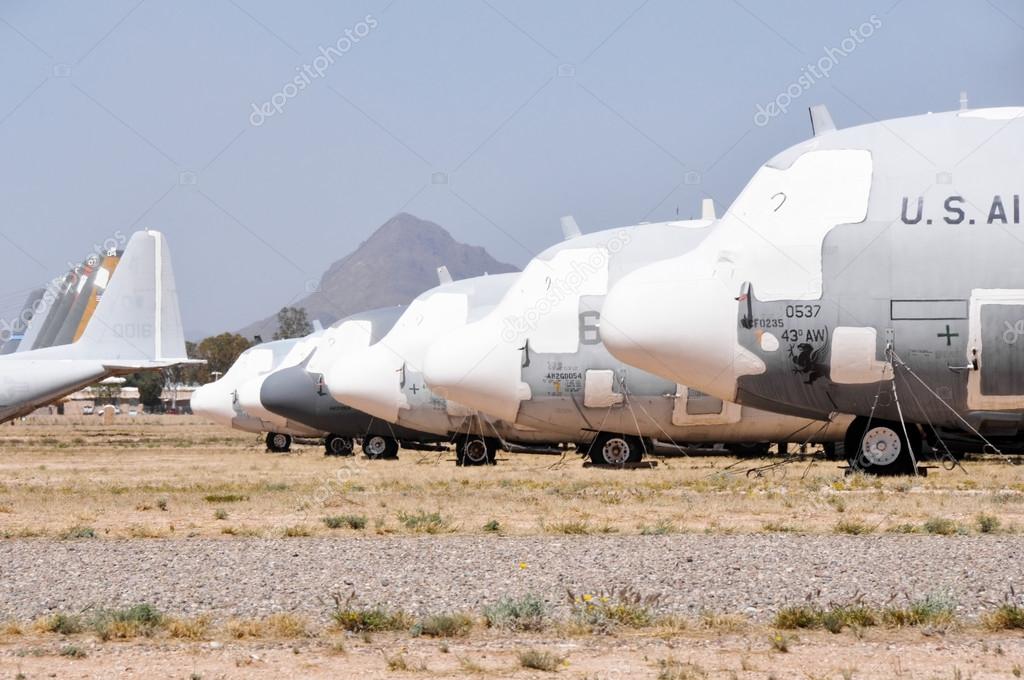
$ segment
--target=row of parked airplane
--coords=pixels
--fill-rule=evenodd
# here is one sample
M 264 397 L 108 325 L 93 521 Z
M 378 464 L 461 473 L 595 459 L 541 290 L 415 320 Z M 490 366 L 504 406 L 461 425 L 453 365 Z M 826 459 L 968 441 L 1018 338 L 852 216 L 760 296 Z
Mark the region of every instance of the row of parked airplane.
M 494 463 L 497 450 L 575 444 L 595 462 L 623 466 L 664 445 L 711 444 L 766 453 L 769 442 L 804 442 L 844 449 L 855 468 L 879 472 L 916 472 L 924 454 L 1024 450 L 1024 304 L 1021 190 L 1024 185 L 1024 107 L 964 110 L 882 121 L 838 131 L 824 107 L 811 108 L 812 138 L 780 153 L 761 167 L 722 217 L 707 200 L 700 219 L 640 224 L 583 235 L 571 218 L 563 219 L 563 240 L 533 258 L 522 272 L 453 281 L 442 267 L 440 284 L 406 306 L 355 314 L 302 338 L 263 343 L 247 350 L 222 378 L 195 391 L 192 410 L 236 428 L 265 433 L 270 450 L 288 450 L 292 437 L 323 437 L 328 454 L 350 454 L 358 441 L 369 457 L 394 457 L 399 449 L 455 441 L 459 465 Z M 71 274 L 35 303 L 38 312 L 19 343 L 0 349 L 0 423 L 108 377 L 187 362 L 172 268 L 164 236 L 155 231 L 133 233 L 122 253 L 107 253 Z
M 324 436 L 328 454 L 350 454 L 357 439 L 369 457 L 395 457 L 400 447 L 455 440 L 458 464 L 493 464 L 497 450 L 572 442 L 597 463 L 620 465 L 636 461 L 659 444 L 715 444 L 767 451 L 768 441 L 842 445 L 855 468 L 879 472 L 916 472 L 926 448 L 949 456 L 966 449 L 1002 450 L 1020 445 L 1024 399 L 1024 234 L 1019 206 L 1024 180 L 1024 108 L 965 110 L 887 120 L 838 131 L 824 107 L 811 108 L 812 138 L 778 154 L 759 169 L 723 217 L 706 201 L 701 219 L 636 225 L 582 235 L 571 218 L 563 219 L 564 240 L 534 257 L 522 272 L 452 281 L 442 267 L 440 285 L 423 293 L 404 309 L 383 309 L 351 316 L 304 338 L 264 343 L 246 351 L 223 377 L 195 392 L 192 409 L 236 428 L 267 433 L 268 448 L 285 451 L 293 437 Z

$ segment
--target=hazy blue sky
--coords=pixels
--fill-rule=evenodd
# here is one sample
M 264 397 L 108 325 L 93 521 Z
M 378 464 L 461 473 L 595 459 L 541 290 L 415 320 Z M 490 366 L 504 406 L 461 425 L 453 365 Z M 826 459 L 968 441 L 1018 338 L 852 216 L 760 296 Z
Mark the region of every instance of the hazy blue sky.
M 301 296 L 331 262 L 349 252 L 387 218 L 402 210 L 436 221 L 460 240 L 484 246 L 497 258 L 520 265 L 557 239 L 559 216 L 572 213 L 585 231 L 696 213 L 701 197 L 712 196 L 723 210 L 762 161 L 810 134 L 807 106 L 826 102 L 840 127 L 877 119 L 956 108 L 960 89 L 967 89 L 972 106 L 1024 105 L 1024 3 L 1008 0 L 974 1 L 791 2 L 650 0 L 553 2 L 498 0 L 275 3 L 251 0 L 0 2 L 0 177 L 0 310 L 10 313 L 32 288 L 113 235 L 151 226 L 169 234 L 188 336 L 237 328 Z M 786 113 L 755 125 L 755 114 L 789 88 L 796 95 Z M 265 101 L 279 105 L 271 116 L 253 114 Z

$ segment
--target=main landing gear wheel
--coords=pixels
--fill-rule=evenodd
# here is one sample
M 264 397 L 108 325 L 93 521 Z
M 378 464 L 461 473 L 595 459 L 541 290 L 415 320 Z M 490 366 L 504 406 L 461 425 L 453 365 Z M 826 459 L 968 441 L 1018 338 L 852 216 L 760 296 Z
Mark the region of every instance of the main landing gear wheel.
M 739 458 L 758 458 L 767 457 L 769 453 L 770 444 L 766 443 L 747 443 L 743 444 L 731 444 L 726 447 L 730 453 Z
M 329 434 L 325 439 L 325 456 L 343 456 L 352 455 L 354 444 L 352 439 L 333 434 Z
M 361 447 L 367 458 L 374 459 L 394 459 L 398 457 L 399 444 L 398 441 L 392 438 L 379 435 L 371 435 L 363 439 Z
M 289 452 L 292 441 L 292 437 L 288 434 L 271 432 L 266 435 L 266 447 L 270 452 L 279 453 Z
M 496 465 L 497 444 L 495 440 L 489 438 L 475 437 L 463 437 L 457 442 L 456 457 L 456 465 L 463 466 Z
M 851 469 L 874 474 L 914 474 L 914 461 L 911 455 L 911 450 L 920 456 L 921 448 L 921 438 L 917 429 L 908 424 L 909 441 L 901 423 L 876 419 L 871 420 L 870 425 L 866 418 L 859 418 L 849 427 L 843 447 L 848 454 Z
M 643 444 L 639 437 L 627 435 L 600 433 L 590 446 L 589 453 L 591 460 L 594 464 L 604 465 L 621 466 L 631 463 L 639 462 L 643 456 Z

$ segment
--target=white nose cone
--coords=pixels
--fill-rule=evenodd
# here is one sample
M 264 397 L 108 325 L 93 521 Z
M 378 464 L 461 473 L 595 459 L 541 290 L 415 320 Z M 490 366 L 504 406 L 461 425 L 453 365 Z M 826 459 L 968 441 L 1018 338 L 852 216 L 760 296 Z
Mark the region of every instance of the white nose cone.
M 408 408 L 401 386 L 403 359 L 382 344 L 378 343 L 363 351 L 342 356 L 329 367 L 323 378 L 332 397 L 340 402 L 378 418 L 394 423 L 398 420 L 400 408 Z
M 247 415 L 257 418 L 265 422 L 282 428 L 286 426 L 287 419 L 277 415 L 267 409 L 264 405 L 261 398 L 261 392 L 266 375 L 243 381 L 237 388 L 237 400 L 240 407 Z
M 654 263 L 628 274 L 612 287 L 603 306 L 600 330 L 603 343 L 615 357 L 633 366 L 726 400 L 735 400 L 738 378 L 745 375 L 764 373 L 765 367 L 761 359 L 738 344 L 740 284 L 718 275 L 697 276 L 684 257 Z
M 234 392 L 216 381 L 202 386 L 195 390 L 191 396 L 190 405 L 193 413 L 209 419 L 222 426 L 231 427 L 233 419 L 236 415 L 233 404 Z
M 502 340 L 501 329 L 494 324 L 483 321 L 468 325 L 438 340 L 428 350 L 424 364 L 424 379 L 430 389 L 449 400 L 509 422 L 515 422 L 521 400 L 530 399 L 529 386 L 521 381 L 523 351 L 515 343 Z

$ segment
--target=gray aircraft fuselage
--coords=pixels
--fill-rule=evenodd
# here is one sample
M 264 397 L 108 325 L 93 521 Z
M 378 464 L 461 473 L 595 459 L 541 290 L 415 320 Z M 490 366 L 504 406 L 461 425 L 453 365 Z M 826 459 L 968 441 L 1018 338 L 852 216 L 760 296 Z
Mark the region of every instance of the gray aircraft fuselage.
M 609 344 L 618 356 L 706 390 L 739 403 L 813 419 L 843 413 L 941 426 L 963 429 L 960 415 L 984 433 L 1016 435 L 1024 425 L 1024 339 L 1024 109 L 991 109 L 916 116 L 827 132 L 781 153 L 762 168 L 701 246 L 686 256 L 657 263 L 623 281 L 610 295 L 610 319 L 631 327 L 630 337 L 619 333 Z M 718 347 L 701 336 L 699 329 L 728 331 L 732 339 Z M 667 309 L 686 321 L 658 321 L 655 310 Z M 643 302 L 659 296 L 659 305 Z
M 309 370 L 310 363 L 315 363 L 315 353 L 330 350 L 319 342 L 308 357 L 299 364 L 276 370 L 265 378 L 260 389 L 260 400 L 266 409 L 287 419 L 317 430 L 346 437 L 384 436 L 411 442 L 435 442 L 442 437 L 393 424 L 350 407 L 335 400 L 324 385 L 322 372 Z M 390 330 L 401 315 L 403 308 L 393 307 L 354 314 L 335 323 L 332 328 L 348 322 L 365 322 L 370 329 L 369 342 L 375 343 Z M 332 329 L 326 329 L 326 342 L 330 341 Z

